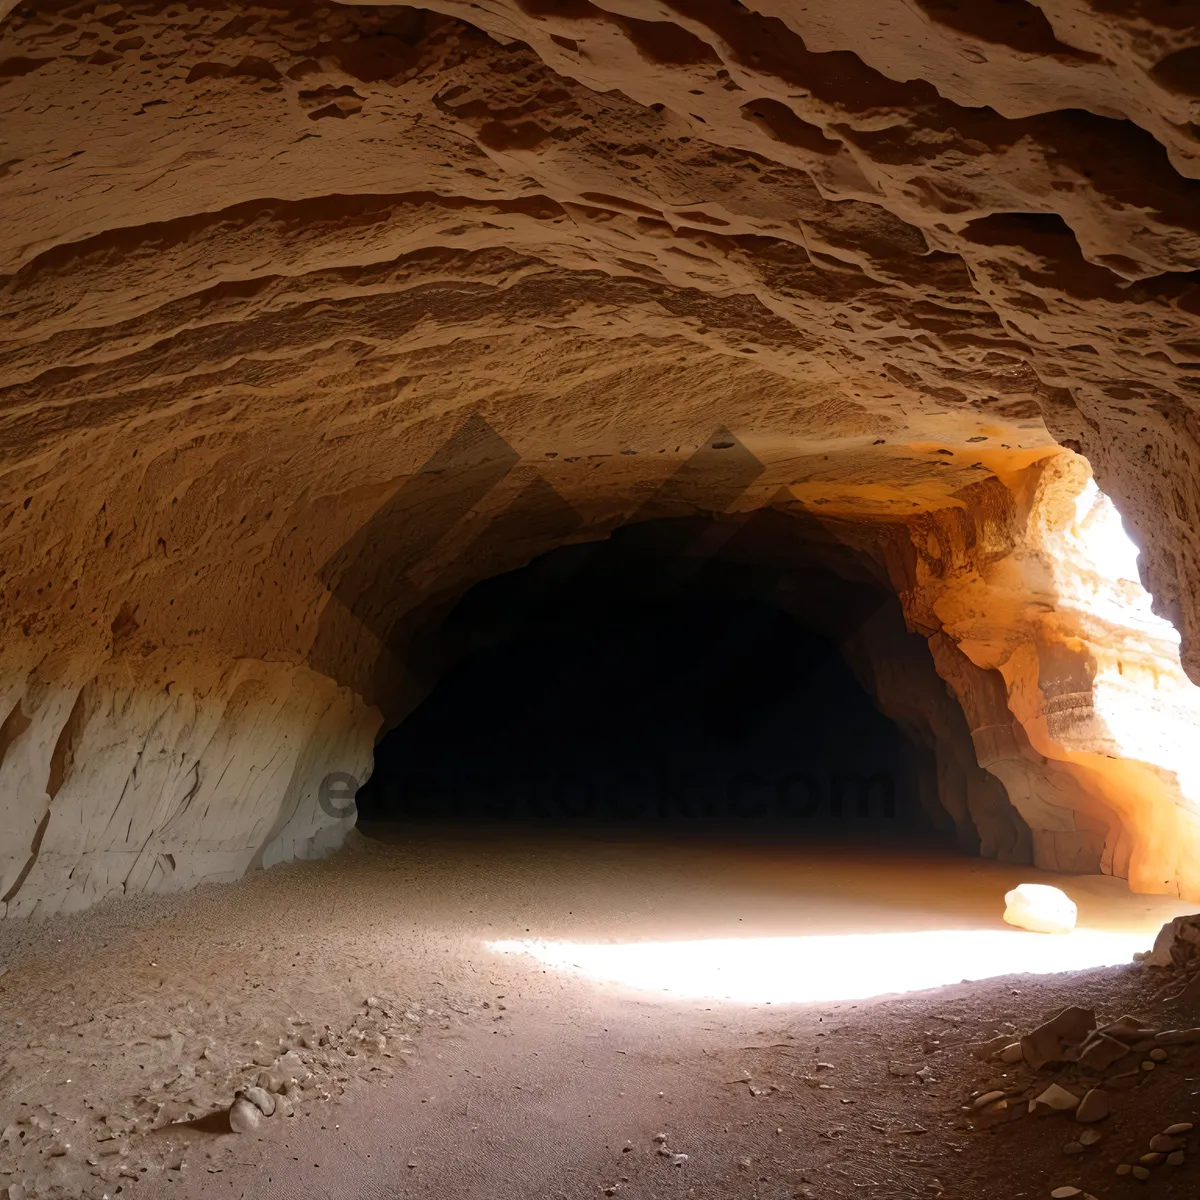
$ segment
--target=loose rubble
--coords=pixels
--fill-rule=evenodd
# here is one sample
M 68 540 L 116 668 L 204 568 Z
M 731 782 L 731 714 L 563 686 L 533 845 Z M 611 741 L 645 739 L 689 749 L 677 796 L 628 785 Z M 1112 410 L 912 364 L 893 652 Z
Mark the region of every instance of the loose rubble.
M 125 1035 L 137 1055 L 141 1046 L 155 1082 L 126 1101 L 113 1097 L 109 1111 L 97 1116 L 86 1097 L 79 1097 L 79 1111 L 35 1106 L 0 1130 L 0 1151 L 8 1171 L 19 1179 L 0 1191 L 34 1198 L 47 1193 L 31 1189 L 32 1182 L 44 1177 L 50 1162 L 92 1178 L 113 1197 L 117 1188 L 154 1170 L 166 1179 L 187 1167 L 186 1155 L 176 1152 L 163 1163 L 159 1145 L 146 1140 L 144 1134 L 176 1128 L 183 1139 L 193 1124 L 225 1113 L 230 1133 L 247 1137 L 261 1132 L 264 1121 L 286 1119 L 305 1103 L 329 1099 L 342 1091 L 351 1074 L 386 1078 L 413 1053 L 414 1037 L 428 1018 L 446 1019 L 444 1014 L 371 995 L 363 1000 L 357 1013 L 335 1026 L 298 1017 L 281 1018 L 277 1036 L 262 1035 L 250 1044 L 214 1037 L 216 1026 L 202 1026 L 199 1015 L 182 1008 L 178 1026 L 141 1035 L 133 1028 Z M 33 1070 L 40 1043 L 13 1064 Z M 116 1045 L 125 1026 L 113 1024 L 108 1037 Z
M 1135 1091 L 1159 1069 L 1173 1067 L 1173 1057 L 1200 1046 L 1200 1028 L 1158 1028 L 1130 1014 L 1101 1024 L 1093 1010 L 1071 1005 L 1015 1040 L 1007 1033 L 973 1047 L 976 1058 L 1012 1069 L 965 1105 L 969 1127 L 981 1131 L 992 1130 L 1029 1115 L 1045 1119 L 1066 1119 L 1087 1127 L 1063 1144 L 1064 1156 L 1082 1158 L 1107 1143 L 1106 1135 L 1097 1127 L 1122 1115 L 1126 1126 L 1136 1119 L 1136 1109 L 1121 1115 L 1118 1097 L 1124 1091 Z M 1148 1182 L 1159 1170 L 1186 1168 L 1192 1121 L 1179 1121 L 1143 1137 L 1142 1148 L 1127 1155 L 1127 1161 L 1114 1163 L 1115 1175 Z M 1176 972 L 1200 971 L 1200 915 L 1178 918 L 1164 927 L 1151 952 L 1138 958 L 1147 966 L 1170 968 Z M 1076 1185 L 1065 1184 L 1050 1193 L 1055 1198 L 1085 1197 L 1089 1194 Z M 1053 1072 L 1056 1078 L 1049 1082 L 1044 1075 Z

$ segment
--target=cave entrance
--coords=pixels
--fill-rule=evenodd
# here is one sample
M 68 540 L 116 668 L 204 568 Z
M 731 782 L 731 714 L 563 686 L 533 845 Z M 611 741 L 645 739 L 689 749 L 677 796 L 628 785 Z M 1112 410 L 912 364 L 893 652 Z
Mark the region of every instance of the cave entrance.
M 798 548 L 795 520 L 765 513 L 749 522 L 679 520 L 624 527 L 604 541 L 560 547 L 525 566 L 479 583 L 413 645 L 413 661 L 438 679 L 420 704 L 378 743 L 373 777 L 358 793 L 359 821 L 469 827 L 535 823 L 572 831 L 761 837 L 953 850 L 959 830 L 937 800 L 938 770 L 935 740 L 885 717 L 868 691 L 872 678 L 905 664 L 850 664 L 844 651 L 868 625 L 891 622 L 895 643 L 910 654 L 897 601 L 861 555 L 840 547 L 833 566 L 810 546 Z
M 409 712 L 377 744 L 374 774 L 356 798 L 363 832 L 402 848 L 409 869 L 453 895 L 479 887 L 488 895 L 466 920 L 486 950 L 648 992 L 771 1003 L 865 997 L 1017 972 L 1048 973 L 1128 960 L 1132 940 L 1087 927 L 1065 941 L 1014 930 L 1001 922 L 1005 891 L 1032 876 L 1030 830 L 997 777 L 980 766 L 970 723 L 936 666 L 927 635 L 909 629 L 878 544 L 886 529 L 815 522 L 776 509 L 737 516 L 677 518 L 618 527 L 607 539 L 563 546 L 430 605 L 396 647 L 408 670 Z

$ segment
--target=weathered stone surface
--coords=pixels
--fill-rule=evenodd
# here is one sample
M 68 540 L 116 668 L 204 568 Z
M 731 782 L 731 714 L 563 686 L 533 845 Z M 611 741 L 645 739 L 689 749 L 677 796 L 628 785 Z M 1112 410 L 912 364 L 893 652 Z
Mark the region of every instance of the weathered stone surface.
M 846 653 L 887 711 L 931 753 L 927 801 L 967 847 L 1010 861 L 1127 876 L 1136 888 L 1200 896 L 1200 824 L 1183 748 L 1200 717 L 1183 665 L 1197 674 L 1200 615 L 1196 403 L 1200 388 L 1200 125 L 1192 31 L 1157 10 L 1058 0 L 975 12 L 881 0 L 539 4 L 437 0 L 432 9 L 294 3 L 112 6 L 0 2 L 0 205 L 0 829 L 0 909 L 9 916 L 76 908 L 114 893 L 173 889 L 334 848 L 352 820 L 320 797 L 326 776 L 366 777 L 376 729 L 403 716 L 430 685 L 408 648 L 466 586 L 568 540 L 602 536 L 636 517 L 773 509 L 824 528 L 900 596 L 900 606 L 851 638 Z M 1141 572 L 1184 646 L 1151 620 L 1128 563 L 1112 576 L 1088 539 L 1113 519 L 1079 451 L 1142 545 Z
M 1035 1071 L 1051 1063 L 1076 1060 L 1081 1048 L 1096 1026 L 1094 1012 L 1074 1005 L 1064 1010 L 1055 1017 L 1032 1031 L 1021 1039 L 1022 1052 L 1025 1060 Z
M 1104 1089 L 1090 1089 L 1084 1096 L 1075 1112 L 1076 1121 L 1087 1123 L 1097 1122 L 1104 1119 L 1111 1113 L 1111 1098 Z
M 1047 1115 L 1051 1113 L 1069 1112 L 1074 1111 L 1080 1106 L 1080 1098 L 1058 1084 L 1052 1084 L 1029 1102 L 1029 1111 L 1037 1115 Z

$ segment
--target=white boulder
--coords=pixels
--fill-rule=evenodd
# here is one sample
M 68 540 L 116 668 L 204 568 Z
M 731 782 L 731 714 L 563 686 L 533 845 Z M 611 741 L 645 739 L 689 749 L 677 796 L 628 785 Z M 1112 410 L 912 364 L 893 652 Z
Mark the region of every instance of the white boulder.
M 1077 919 L 1077 907 L 1063 891 L 1053 886 L 1025 883 L 1006 893 L 1005 922 L 1016 927 L 1040 933 L 1063 934 L 1070 933 L 1075 927 Z

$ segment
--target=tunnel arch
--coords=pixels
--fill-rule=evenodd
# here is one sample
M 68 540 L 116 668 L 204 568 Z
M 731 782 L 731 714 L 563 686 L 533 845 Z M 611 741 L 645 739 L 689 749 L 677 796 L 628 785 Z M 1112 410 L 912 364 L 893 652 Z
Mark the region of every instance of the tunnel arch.
M 946 694 L 923 640 L 905 633 L 898 603 L 874 563 L 800 516 L 760 509 L 739 519 L 679 518 L 622 526 L 605 539 L 564 546 L 470 589 L 440 623 L 417 636 L 430 695 L 378 745 L 383 782 L 373 778 L 361 792 L 360 815 L 378 820 L 407 815 L 498 817 L 504 811 L 550 814 L 554 805 L 512 803 L 523 779 L 544 791 L 551 776 L 573 779 L 593 797 L 592 816 L 621 817 L 620 779 L 595 765 L 611 755 L 632 769 L 658 798 L 639 811 L 660 818 L 732 817 L 747 807 L 748 788 L 769 789 L 761 772 L 805 786 L 806 818 L 832 817 L 845 790 L 848 817 L 865 805 L 875 816 L 901 819 L 873 829 L 904 837 L 918 824 L 970 853 L 985 850 L 1006 861 L 1030 861 L 1030 835 L 994 780 L 976 765 L 966 722 Z M 577 649 L 583 656 L 561 683 L 571 716 L 539 726 L 543 749 L 523 742 L 517 763 L 496 761 L 507 736 L 491 727 L 464 738 L 452 723 L 486 695 L 495 725 L 507 729 L 505 710 L 532 706 L 541 692 L 525 695 L 520 676 L 552 669 L 548 657 Z M 827 702 L 864 726 L 861 762 L 821 699 L 803 705 L 804 681 L 776 673 L 813 669 L 835 690 Z M 683 802 L 675 785 L 703 760 L 711 773 L 698 806 Z M 637 737 L 593 703 L 592 686 L 606 686 L 608 701 L 644 728 Z M 721 747 L 720 728 L 740 721 L 762 744 Z M 788 819 L 786 796 L 757 800 L 763 818 Z M 490 769 L 508 779 L 507 797 L 489 809 Z M 907 677 L 907 692 L 867 697 L 889 675 Z M 880 770 L 862 774 L 871 746 L 889 741 Z M 422 783 L 454 797 L 445 805 L 420 800 Z M 549 762 L 554 769 L 521 771 L 520 754 Z M 698 707 L 698 690 L 721 714 L 717 726 Z M 619 657 L 632 673 L 622 684 L 607 656 Z M 738 709 L 766 690 L 751 721 Z M 513 678 L 511 695 L 503 696 L 503 676 Z M 836 762 L 828 753 L 835 740 L 841 748 Z M 818 828 L 819 819 L 792 828 Z
M 1195 59 L 1186 23 L 1154 5 L 1046 25 L 1028 4 L 990 5 L 980 18 L 941 4 L 873 6 L 667 3 L 652 28 L 602 0 L 584 5 L 439 2 L 432 11 L 361 5 L 205 8 L 181 26 L 152 3 L 105 11 L 4 1 L 4 100 L 18 116 L 0 180 L 16 216 L 1 229 L 0 800 L 0 911 L 13 917 L 86 905 L 110 895 L 174 889 L 337 848 L 350 825 L 319 807 L 321 779 L 367 773 L 376 728 L 412 706 L 411 628 L 430 628 L 465 589 L 571 540 L 599 539 L 642 516 L 798 509 L 875 544 L 909 631 L 923 639 L 970 726 L 978 767 L 1000 782 L 1030 831 L 1035 862 L 1127 876 L 1137 888 L 1199 895 L 1196 769 L 1187 754 L 1197 663 L 1198 258 L 1196 101 L 1179 82 Z M 1089 559 L 1070 507 L 1091 470 L 1141 548 L 1136 595 Z M 677 473 L 699 449 L 745 462 L 724 428 L 763 468 L 728 497 L 715 474 L 693 495 Z M 508 449 L 437 459 L 482 422 Z M 1146 591 L 1181 636 L 1173 640 L 1139 608 Z M 1135 693 L 1169 736 L 1139 720 Z

